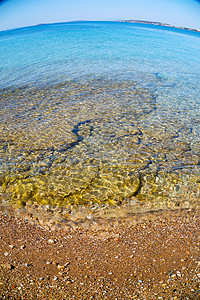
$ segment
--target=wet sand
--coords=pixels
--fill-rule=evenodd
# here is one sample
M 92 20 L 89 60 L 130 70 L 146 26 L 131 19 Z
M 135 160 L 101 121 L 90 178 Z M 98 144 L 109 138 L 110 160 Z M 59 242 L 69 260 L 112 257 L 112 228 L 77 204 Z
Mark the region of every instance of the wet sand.
M 199 245 L 200 241 L 199 232 L 199 210 L 185 210 L 162 212 L 157 212 L 141 215 L 137 217 L 124 217 L 101 221 L 101 226 L 91 227 L 78 225 L 64 230 L 64 228 L 55 230 L 44 228 L 36 224 L 32 224 L 26 220 L 21 219 L 8 208 L 1 208 L 0 217 L 0 299 L 175 299 L 200 299 L 200 260 Z

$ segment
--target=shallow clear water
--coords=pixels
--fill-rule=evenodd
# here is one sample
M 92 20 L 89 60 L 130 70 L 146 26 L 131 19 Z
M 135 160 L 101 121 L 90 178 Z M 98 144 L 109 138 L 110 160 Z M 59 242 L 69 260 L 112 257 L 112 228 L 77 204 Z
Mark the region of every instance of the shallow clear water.
M 200 33 L 151 25 L 110 22 L 76 22 L 61 24 L 44 25 L 14 30 L 0 32 L 0 102 L 0 160 L 1 194 L 4 200 L 10 199 L 19 204 L 26 202 L 58 205 L 100 203 L 120 204 L 125 201 L 147 201 L 157 207 L 166 207 L 187 206 L 199 199 L 200 175 L 200 60 Z

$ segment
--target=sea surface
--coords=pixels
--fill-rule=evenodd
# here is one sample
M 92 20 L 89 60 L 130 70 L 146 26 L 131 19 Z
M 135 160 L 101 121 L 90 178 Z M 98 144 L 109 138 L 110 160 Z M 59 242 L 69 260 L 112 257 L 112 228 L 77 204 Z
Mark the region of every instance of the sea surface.
M 24 206 L 28 203 L 32 204 L 64 206 L 99 204 L 148 203 L 149 207 L 169 209 L 180 207 L 193 207 L 199 204 L 200 196 L 200 33 L 179 29 L 152 25 L 115 22 L 70 22 L 72 23 L 48 24 L 0 32 L 0 191 L 2 201 Z

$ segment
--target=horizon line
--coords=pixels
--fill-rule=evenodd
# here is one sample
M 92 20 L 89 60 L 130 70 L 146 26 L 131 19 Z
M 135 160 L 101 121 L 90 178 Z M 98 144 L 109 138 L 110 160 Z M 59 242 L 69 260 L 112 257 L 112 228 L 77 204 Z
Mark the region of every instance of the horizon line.
M 111 19 L 113 20 L 77 20 L 65 21 L 55 22 L 39 23 L 31 25 L 19 27 L 17 27 L 6 29 L 0 30 L 0 32 L 4 32 L 5 31 L 22 29 L 39 26 L 49 25 L 60 24 L 84 22 L 119 22 L 139 24 L 153 25 L 158 26 L 162 26 L 172 28 L 182 29 L 196 32 L 200 32 L 200 29 L 174 25 L 159 21 L 154 21 L 134 19 L 125 19 L 115 20 Z

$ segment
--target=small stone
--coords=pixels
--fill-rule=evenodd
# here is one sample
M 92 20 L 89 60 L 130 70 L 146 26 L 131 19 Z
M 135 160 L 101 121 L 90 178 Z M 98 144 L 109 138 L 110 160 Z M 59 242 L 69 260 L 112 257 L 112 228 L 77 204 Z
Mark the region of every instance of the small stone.
M 9 245 L 9 246 L 12 250 L 14 247 L 14 245 Z
M 26 248 L 25 247 L 27 246 L 24 245 L 20 246 L 21 251 L 22 250 Z
M 16 287 L 17 286 L 13 285 L 12 284 L 11 289 L 15 289 Z
M 4 256 L 8 256 L 8 254 L 10 253 L 6 252 L 5 251 Z
M 53 281 L 56 281 L 58 278 L 55 276 L 54 275 Z
M 49 239 L 48 242 L 50 244 L 54 244 L 56 242 L 52 239 Z
M 57 267 L 59 269 L 64 269 L 66 267 L 63 265 L 58 264 Z
M 167 275 L 170 276 L 174 273 L 174 270 L 170 271 L 171 272 Z
M 30 262 L 30 264 L 28 263 L 24 263 L 25 266 L 29 268 L 33 266 Z
M 178 270 L 176 273 L 177 276 L 181 277 L 181 274 Z

